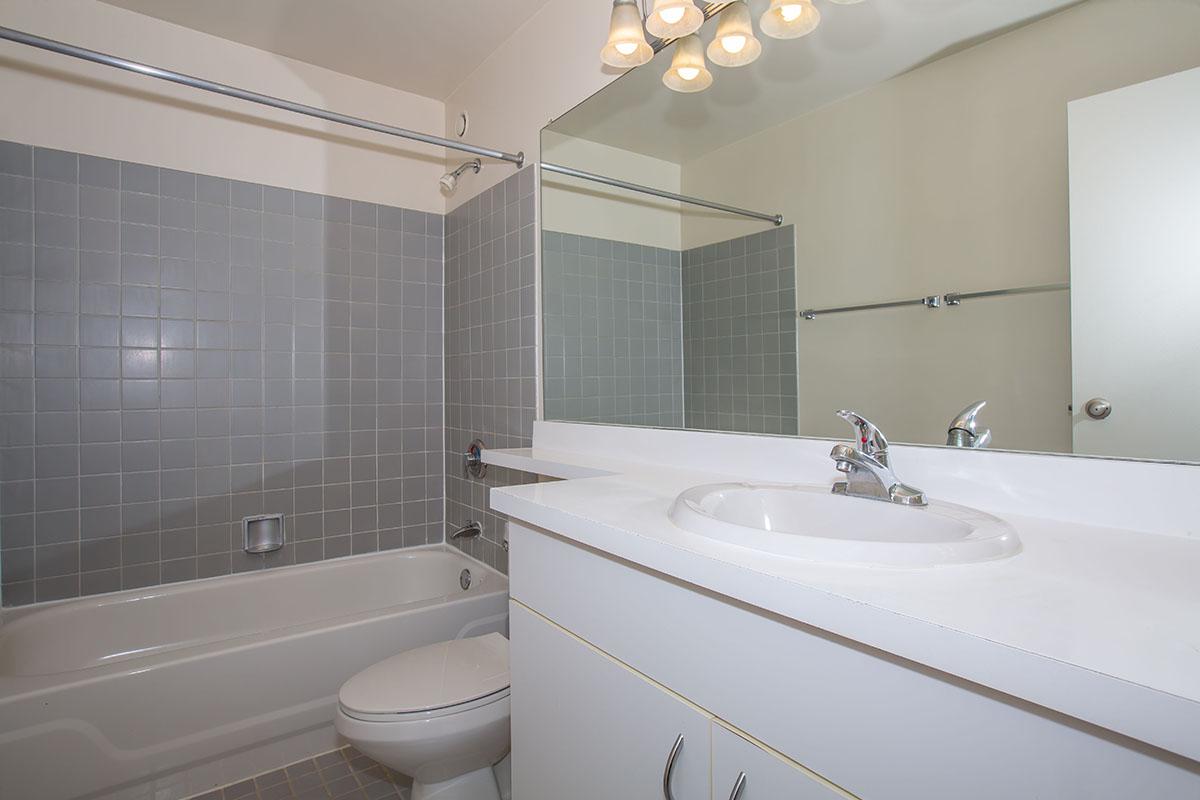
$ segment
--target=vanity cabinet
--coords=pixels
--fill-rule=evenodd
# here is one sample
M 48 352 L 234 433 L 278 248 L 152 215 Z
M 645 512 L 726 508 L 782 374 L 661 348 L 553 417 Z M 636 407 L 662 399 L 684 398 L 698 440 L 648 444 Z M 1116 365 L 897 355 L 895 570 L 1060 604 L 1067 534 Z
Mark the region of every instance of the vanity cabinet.
M 615 798 L 663 798 L 666 777 L 673 800 L 731 799 L 742 777 L 736 800 L 843 800 L 848 796 L 830 789 L 806 773 L 726 727 L 707 714 L 515 602 L 510 608 L 510 633 L 519 646 L 511 650 L 512 693 L 515 699 L 512 716 L 513 796 L 527 800 L 570 798 L 574 800 L 611 800 Z
M 660 798 L 663 766 L 676 735 L 685 739 L 674 774 L 674 800 L 728 799 L 739 771 L 749 775 L 739 800 L 860 798 L 867 800 L 1012 800 L 1029 797 L 1062 800 L 1146 800 L 1200 798 L 1200 772 L 1195 764 L 1088 724 L 789 619 L 785 619 L 584 546 L 545 530 L 509 523 L 514 796 L 527 800 L 555 798 Z

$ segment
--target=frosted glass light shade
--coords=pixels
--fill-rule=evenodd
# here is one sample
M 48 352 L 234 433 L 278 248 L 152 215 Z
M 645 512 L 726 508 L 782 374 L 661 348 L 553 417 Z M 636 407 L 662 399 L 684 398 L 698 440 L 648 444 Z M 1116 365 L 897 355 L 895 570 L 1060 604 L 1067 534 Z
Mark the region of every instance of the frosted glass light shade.
M 788 39 L 801 37 L 813 31 L 820 23 L 820 13 L 810 0 L 771 0 L 770 8 L 760 17 L 760 25 L 764 34 L 779 39 Z
M 714 63 L 726 67 L 736 67 L 749 64 L 756 60 L 761 53 L 762 47 L 754 34 L 750 12 L 745 0 L 737 0 L 722 11 L 719 18 L 716 36 L 707 49 L 708 58 Z
M 681 38 L 694 33 L 699 30 L 704 21 L 704 15 L 692 0 L 655 0 L 652 10 L 646 20 L 646 30 L 660 38 Z
M 671 65 L 663 77 L 663 83 L 669 88 L 677 92 L 688 93 L 703 91 L 712 84 L 713 78 L 706 65 L 703 44 L 697 35 L 693 34 L 676 41 L 674 45 L 675 51 Z
M 611 17 L 609 37 L 601 52 L 601 59 L 605 64 L 618 68 L 633 68 L 649 62 L 654 54 L 644 35 L 641 16 L 635 0 L 614 0 Z

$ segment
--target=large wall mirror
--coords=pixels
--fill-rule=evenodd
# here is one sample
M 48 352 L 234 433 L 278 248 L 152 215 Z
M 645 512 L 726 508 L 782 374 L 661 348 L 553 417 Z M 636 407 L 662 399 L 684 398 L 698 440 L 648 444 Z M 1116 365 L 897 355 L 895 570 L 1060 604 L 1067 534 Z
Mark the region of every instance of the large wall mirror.
M 542 134 L 542 262 L 546 419 L 829 437 L 848 434 L 836 411 L 852 407 L 874 421 L 892 441 L 1186 461 L 1200 457 L 1200 0 L 866 0 L 855 5 L 813 0 L 821 24 L 799 39 L 769 39 L 758 25 L 768 0 L 749 0 L 761 56 L 736 69 L 707 62 L 691 75 L 709 88 L 684 94 L 662 80 L 680 49 L 675 42 L 548 126 Z M 987 442 L 951 432 L 955 418 L 980 401 L 975 431 L 992 431 Z M 756 213 L 750 216 L 629 189 L 624 182 Z M 716 37 L 718 16 L 698 33 L 704 48 Z

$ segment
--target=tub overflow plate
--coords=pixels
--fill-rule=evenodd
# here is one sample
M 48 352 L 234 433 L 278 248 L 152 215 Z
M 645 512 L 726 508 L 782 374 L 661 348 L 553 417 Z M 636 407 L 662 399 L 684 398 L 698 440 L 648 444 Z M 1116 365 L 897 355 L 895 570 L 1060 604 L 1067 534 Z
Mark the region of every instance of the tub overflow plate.
M 460 574 L 460 585 L 463 590 L 467 590 L 470 588 L 472 581 L 472 577 L 469 569 L 463 569 Z

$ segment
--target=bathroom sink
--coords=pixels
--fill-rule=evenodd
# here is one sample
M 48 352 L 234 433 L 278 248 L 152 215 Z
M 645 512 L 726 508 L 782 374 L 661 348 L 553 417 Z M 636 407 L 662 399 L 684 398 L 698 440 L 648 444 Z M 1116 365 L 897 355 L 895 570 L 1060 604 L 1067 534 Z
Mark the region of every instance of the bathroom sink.
M 678 495 L 668 514 L 675 525 L 694 534 L 763 552 L 810 561 L 853 565 L 910 568 L 979 562 L 1011 556 L 1022 550 L 1019 537 L 1009 524 L 989 514 L 958 505 L 934 501 L 922 508 L 832 494 L 827 487 L 738 483 L 721 483 L 696 486 Z

